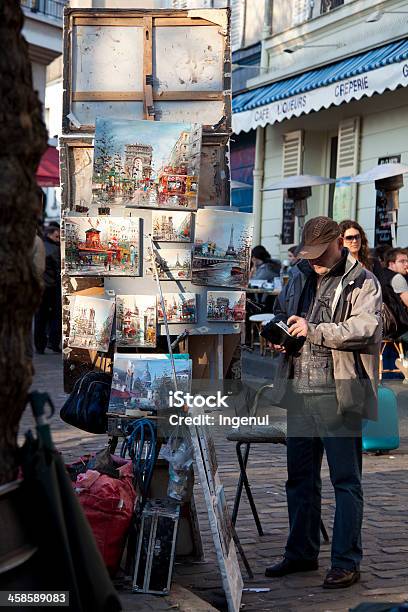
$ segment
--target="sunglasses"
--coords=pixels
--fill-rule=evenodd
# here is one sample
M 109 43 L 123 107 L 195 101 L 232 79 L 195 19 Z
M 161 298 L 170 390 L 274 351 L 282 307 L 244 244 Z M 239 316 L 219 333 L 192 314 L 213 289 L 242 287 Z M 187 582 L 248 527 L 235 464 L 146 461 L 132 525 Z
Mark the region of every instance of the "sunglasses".
M 361 240 L 361 238 L 360 234 L 356 234 L 354 235 L 344 236 L 344 240 L 347 241 L 357 241 Z

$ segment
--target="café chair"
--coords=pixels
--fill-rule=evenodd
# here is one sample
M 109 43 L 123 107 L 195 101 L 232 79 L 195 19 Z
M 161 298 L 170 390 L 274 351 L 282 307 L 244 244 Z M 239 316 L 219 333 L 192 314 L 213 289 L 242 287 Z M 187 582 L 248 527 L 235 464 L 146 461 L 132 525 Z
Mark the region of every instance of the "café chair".
M 380 355 L 379 372 L 379 379 L 381 383 L 383 377 L 383 373 L 401 373 L 401 368 L 384 368 L 383 363 L 383 355 L 385 350 L 387 346 L 391 346 L 394 350 L 397 356 L 396 358 L 399 363 L 402 363 L 404 359 L 404 351 L 402 343 L 401 341 L 390 339 L 383 339 L 381 345 Z M 395 361 L 394 360 L 394 364 L 397 365 Z
M 265 535 L 261 524 L 246 471 L 250 451 L 252 444 L 281 444 L 286 446 L 287 440 L 287 429 L 286 422 L 281 421 L 269 426 L 241 426 L 228 432 L 226 436 L 227 440 L 236 443 L 236 452 L 240 471 L 240 475 L 236 491 L 231 521 L 235 527 L 243 488 L 244 486 L 248 500 L 257 529 L 259 536 Z M 248 412 L 248 416 L 252 417 L 257 416 L 259 402 L 261 397 L 265 390 L 273 388 L 273 384 L 266 384 L 257 391 L 252 405 Z M 322 520 L 320 527 L 324 541 L 329 542 L 329 537 Z M 245 448 L 243 453 L 241 449 L 243 445 Z
M 275 315 L 271 313 L 265 313 L 261 314 L 256 314 L 249 317 L 251 328 L 251 348 L 255 347 L 254 346 L 254 336 L 256 331 L 259 337 L 260 353 L 262 356 L 266 354 L 266 342 L 264 338 L 260 334 L 263 325 L 272 320 Z

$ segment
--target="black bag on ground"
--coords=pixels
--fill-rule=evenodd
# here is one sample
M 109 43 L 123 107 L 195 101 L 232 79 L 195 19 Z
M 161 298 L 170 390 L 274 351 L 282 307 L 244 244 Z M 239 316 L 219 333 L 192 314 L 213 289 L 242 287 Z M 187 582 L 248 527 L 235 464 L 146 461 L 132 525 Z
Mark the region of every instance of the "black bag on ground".
M 107 414 L 109 403 L 111 384 L 111 377 L 108 373 L 91 371 L 85 374 L 77 380 L 71 393 L 61 409 L 60 414 L 61 419 L 67 423 L 90 433 L 99 434 L 106 433 L 107 429 Z

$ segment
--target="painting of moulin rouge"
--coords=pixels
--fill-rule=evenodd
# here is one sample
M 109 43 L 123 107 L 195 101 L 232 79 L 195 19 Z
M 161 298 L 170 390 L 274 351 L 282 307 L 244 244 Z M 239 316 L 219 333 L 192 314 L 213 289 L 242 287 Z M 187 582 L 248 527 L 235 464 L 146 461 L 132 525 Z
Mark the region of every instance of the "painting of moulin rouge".
M 185 124 L 104 118 L 97 118 L 96 122 L 93 185 L 93 201 L 112 209 L 116 206 L 180 209 L 195 210 L 197 205 L 201 147 L 201 126 L 197 124 Z
M 195 240 L 193 248 L 192 273 L 192 282 L 196 284 L 226 287 L 242 287 L 247 285 L 248 281 L 250 252 L 252 240 L 253 226 L 253 216 L 248 213 L 221 211 L 204 209 L 198 211 L 196 221 Z
M 163 354 L 147 355 L 115 354 L 114 359 L 113 376 L 109 408 L 109 412 L 119 414 L 131 414 L 132 410 L 147 410 L 154 411 L 168 407 L 169 397 L 169 391 L 174 390 L 172 366 L 169 357 Z M 187 358 L 174 358 L 178 391 L 189 392 L 191 382 L 192 362 Z M 188 357 L 182 355 L 176 357 Z
M 168 323 L 195 323 L 197 318 L 196 301 L 196 294 L 190 293 L 163 293 L 163 299 Z M 164 315 L 159 297 L 157 301 L 158 313 L 158 319 L 159 323 L 164 323 Z
M 161 249 L 156 252 L 156 262 L 159 278 L 162 280 L 187 280 L 191 278 L 191 251 L 186 249 Z
M 160 212 L 154 211 L 152 217 L 152 228 L 153 240 L 165 242 L 191 242 L 192 234 L 192 214 L 179 211 L 171 212 Z
M 140 276 L 140 218 L 98 217 L 65 217 L 64 224 L 65 270 L 69 275 L 118 276 Z
M 207 321 L 213 321 L 236 322 L 241 322 L 245 321 L 245 314 L 246 296 L 245 292 L 235 291 L 209 291 L 207 295 Z
M 108 352 L 114 316 L 115 310 L 115 305 L 114 301 L 88 296 L 79 296 L 72 297 L 70 320 L 70 332 L 68 346 L 72 348 L 84 348 L 104 352 Z
M 156 347 L 156 295 L 116 295 L 116 343 L 118 347 Z

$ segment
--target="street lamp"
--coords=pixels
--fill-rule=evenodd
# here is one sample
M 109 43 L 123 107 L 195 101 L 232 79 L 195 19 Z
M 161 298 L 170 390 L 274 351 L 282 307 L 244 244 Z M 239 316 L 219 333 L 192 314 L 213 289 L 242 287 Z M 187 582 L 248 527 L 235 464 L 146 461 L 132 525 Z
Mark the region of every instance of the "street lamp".
M 373 13 L 366 19 L 366 23 L 372 23 L 377 22 L 386 14 L 408 14 L 408 11 L 377 11 Z
M 395 226 L 397 219 L 397 215 L 399 207 L 399 190 L 404 184 L 402 175 L 408 173 L 408 166 L 400 163 L 387 163 L 385 164 L 380 164 L 354 177 L 348 178 L 343 182 L 361 184 L 374 182 L 376 190 L 384 192 L 386 202 L 385 211 L 389 216 L 391 225 Z
M 330 48 L 328 47 L 337 48 L 341 48 L 346 46 L 346 44 L 344 43 L 337 43 L 335 44 L 304 44 L 306 45 L 301 44 L 295 45 L 292 47 L 285 48 L 284 47 L 283 52 L 288 54 L 292 54 L 298 51 L 299 50 L 306 48 Z

